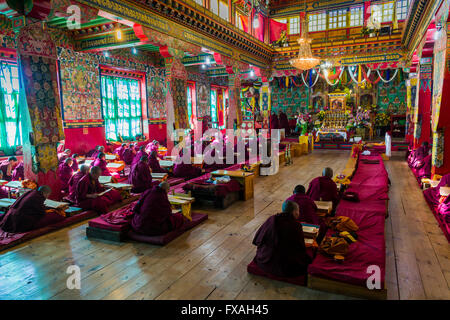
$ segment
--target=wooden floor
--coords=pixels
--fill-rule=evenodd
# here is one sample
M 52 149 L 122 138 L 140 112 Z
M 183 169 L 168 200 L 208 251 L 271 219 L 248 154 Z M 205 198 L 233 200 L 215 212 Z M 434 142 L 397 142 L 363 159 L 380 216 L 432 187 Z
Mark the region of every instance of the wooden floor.
M 256 250 L 251 242 L 258 227 L 271 215 L 280 211 L 281 204 L 291 193 L 296 184 L 308 184 L 311 179 L 320 174 L 323 167 L 330 166 L 338 172 L 344 167 L 349 155 L 349 151 L 316 151 L 312 154 L 294 159 L 294 165 L 283 167 L 276 176 L 260 177 L 255 181 L 255 197 L 253 201 L 239 202 L 224 211 L 208 210 L 209 220 L 163 247 L 134 243 L 115 244 L 88 240 L 85 235 L 85 222 L 33 240 L 0 255 L 0 299 L 263 299 L 350 299 L 346 297 L 287 284 L 250 275 L 246 271 L 246 266 L 252 259 Z M 388 299 L 450 299 L 450 247 L 423 199 L 421 192 L 410 171 L 401 157 L 397 156 L 386 162 L 392 184 L 390 195 L 390 216 L 386 221 L 387 273 Z M 77 264 L 81 269 L 81 290 L 70 290 L 66 288 L 67 266 Z

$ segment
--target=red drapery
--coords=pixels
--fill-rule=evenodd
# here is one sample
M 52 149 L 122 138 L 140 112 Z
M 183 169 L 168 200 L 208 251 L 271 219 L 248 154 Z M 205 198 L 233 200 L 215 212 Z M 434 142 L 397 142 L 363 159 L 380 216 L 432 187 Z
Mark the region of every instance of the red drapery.
M 270 39 L 270 43 L 271 43 L 278 40 L 283 30 L 286 31 L 287 31 L 287 24 L 276 21 L 272 19 L 270 19 L 269 22 Z

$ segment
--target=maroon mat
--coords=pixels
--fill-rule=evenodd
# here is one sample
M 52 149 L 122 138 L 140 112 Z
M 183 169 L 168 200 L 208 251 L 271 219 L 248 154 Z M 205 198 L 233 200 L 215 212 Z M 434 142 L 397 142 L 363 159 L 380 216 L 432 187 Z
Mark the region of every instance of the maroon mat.
M 295 285 L 306 286 L 307 276 L 306 274 L 298 277 L 290 278 L 281 277 L 275 276 L 266 272 L 259 268 L 257 264 L 252 260 L 252 261 L 247 267 L 247 272 L 255 275 L 268 278 L 274 280 L 290 283 Z
M 192 212 L 192 221 L 185 223 L 181 229 L 170 232 L 164 235 L 158 236 L 147 236 L 135 233 L 133 230 L 130 230 L 127 235 L 129 238 L 138 242 L 142 242 L 157 245 L 165 245 L 181 235 L 188 230 L 198 225 L 202 222 L 208 219 L 208 215 L 206 214 Z

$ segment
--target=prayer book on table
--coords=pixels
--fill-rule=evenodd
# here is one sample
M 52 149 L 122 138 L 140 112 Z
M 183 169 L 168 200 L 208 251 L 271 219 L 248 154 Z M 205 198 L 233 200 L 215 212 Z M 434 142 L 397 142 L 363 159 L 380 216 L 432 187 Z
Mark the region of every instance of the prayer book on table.
M 320 226 L 311 224 L 302 223 L 302 229 L 305 237 L 308 238 L 315 238 L 318 234 Z
M 9 208 L 16 200 L 17 199 L 7 198 L 2 198 L 4 199 L 0 199 L 0 208 Z
M 14 188 L 23 188 L 22 183 L 21 181 L 12 181 L 8 182 L 5 186 L 7 187 Z
M 151 173 L 153 179 L 157 180 L 161 180 L 165 178 L 168 174 L 166 173 Z
M 319 211 L 330 212 L 332 211 L 333 203 L 330 201 L 314 201 Z
M 172 214 L 179 213 L 183 212 L 182 211 L 182 210 L 178 208 L 179 209 L 172 209 Z
M 105 156 L 105 160 L 114 160 L 116 159 L 116 155 L 106 154 Z
M 100 176 L 99 179 L 98 178 L 100 184 L 104 184 L 111 183 L 112 179 L 112 176 Z
M 440 195 L 443 196 L 447 197 L 450 193 L 450 187 L 440 187 Z
M 430 180 L 429 185 L 430 183 L 430 186 L 435 188 L 436 187 L 437 187 L 440 182 L 441 181 L 435 180 Z
M 108 183 L 104 185 L 108 187 L 110 188 L 121 189 L 131 189 L 133 186 L 131 184 L 119 183 Z
M 102 196 L 108 192 L 112 190 L 112 188 L 108 189 L 98 194 L 99 197 Z
M 44 203 L 45 206 L 49 208 L 56 209 L 64 209 L 69 208 L 69 203 L 63 202 L 54 201 L 49 199 L 46 199 Z
M 159 163 L 161 167 L 172 167 L 174 165 L 173 161 L 164 160 L 160 160 Z
M 120 163 L 108 163 L 107 166 L 107 168 L 114 168 L 116 169 L 121 167 L 122 166 L 124 165 Z

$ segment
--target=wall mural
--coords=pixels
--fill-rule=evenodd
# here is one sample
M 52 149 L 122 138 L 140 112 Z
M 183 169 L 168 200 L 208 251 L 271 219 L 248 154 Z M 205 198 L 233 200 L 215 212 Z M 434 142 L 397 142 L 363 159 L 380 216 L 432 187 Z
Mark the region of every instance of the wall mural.
M 196 96 L 197 118 L 201 118 L 207 115 L 210 115 L 210 81 L 208 77 L 204 74 L 192 72 L 188 72 L 188 80 L 196 82 Z
M 378 84 L 378 99 L 377 103 L 379 112 L 387 112 L 387 113 L 403 115 L 406 114 L 407 109 L 407 105 L 406 101 L 407 95 L 406 85 L 404 81 L 397 83 L 394 81 L 388 84 Z
M 271 111 L 278 114 L 280 109 L 287 114 L 288 117 L 293 117 L 299 113 L 304 113 L 308 112 L 309 90 L 304 86 L 295 87 L 295 86 L 289 88 L 281 87 L 277 81 L 274 81 L 274 85 L 272 86 L 271 99 Z
M 167 117 L 167 112 L 165 106 L 166 97 L 167 91 L 167 87 L 165 79 L 165 70 L 156 68 L 148 67 L 147 70 L 147 86 L 148 108 L 148 119 L 158 119 Z

